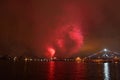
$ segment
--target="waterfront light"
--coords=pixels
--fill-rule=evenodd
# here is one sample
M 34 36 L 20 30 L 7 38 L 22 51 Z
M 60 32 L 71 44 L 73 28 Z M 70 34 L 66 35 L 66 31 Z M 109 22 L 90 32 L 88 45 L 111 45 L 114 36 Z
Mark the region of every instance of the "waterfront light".
M 78 57 L 74 60 L 77 61 L 81 61 L 81 59 L 82 58 Z
M 29 59 L 31 61 L 34 59 Z
M 17 57 L 14 57 L 13 60 L 16 61 L 17 59 Z
M 23 59 L 25 60 L 26 63 L 28 59 L 27 58 Z

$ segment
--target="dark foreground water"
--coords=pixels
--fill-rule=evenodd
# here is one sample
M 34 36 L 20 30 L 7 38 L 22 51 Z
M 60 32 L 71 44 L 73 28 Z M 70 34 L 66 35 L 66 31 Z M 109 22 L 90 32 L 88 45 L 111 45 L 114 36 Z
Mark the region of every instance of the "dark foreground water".
M 99 63 L 101 64 L 93 63 L 85 63 L 69 62 L 12 62 L 4 61 L 0 61 L 0 80 L 120 80 L 120 63 Z

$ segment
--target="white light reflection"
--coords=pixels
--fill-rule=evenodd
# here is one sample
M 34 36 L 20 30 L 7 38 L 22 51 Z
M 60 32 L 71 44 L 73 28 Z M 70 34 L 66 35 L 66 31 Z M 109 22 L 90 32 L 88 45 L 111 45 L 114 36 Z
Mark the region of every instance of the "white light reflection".
M 109 67 L 109 63 L 104 63 L 104 80 L 110 80 L 110 74 Z

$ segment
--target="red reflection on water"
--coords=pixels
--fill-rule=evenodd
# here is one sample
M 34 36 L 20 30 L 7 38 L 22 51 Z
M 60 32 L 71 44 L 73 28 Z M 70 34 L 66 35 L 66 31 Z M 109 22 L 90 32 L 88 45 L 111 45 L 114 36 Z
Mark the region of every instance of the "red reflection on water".
M 49 71 L 48 76 L 48 80 L 55 80 L 55 75 L 54 77 L 55 71 L 55 62 L 51 61 L 50 63 L 49 61 Z
M 75 66 L 75 73 L 74 80 L 76 80 L 85 79 L 86 75 L 86 67 L 84 63 L 77 63 L 73 66 Z
M 86 65 L 83 63 L 69 62 L 49 62 L 48 80 L 58 80 L 56 79 L 63 80 L 68 80 L 66 79 L 71 80 L 81 80 L 81 79 L 85 80 L 86 76 Z

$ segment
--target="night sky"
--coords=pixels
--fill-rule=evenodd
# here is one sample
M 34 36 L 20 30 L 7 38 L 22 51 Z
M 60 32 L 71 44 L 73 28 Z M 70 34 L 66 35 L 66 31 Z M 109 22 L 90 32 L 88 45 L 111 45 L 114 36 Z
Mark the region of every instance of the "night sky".
M 50 54 L 55 52 L 55 56 L 60 57 L 76 56 L 81 55 L 81 56 L 86 55 L 88 55 L 96 52 L 104 48 L 106 48 L 110 49 L 114 51 L 120 52 L 120 20 L 120 1 L 118 0 L 65 0 L 0 0 L 0 54 L 6 54 L 15 56 L 32 55 L 40 57 L 46 56 L 47 57 L 52 55 Z

